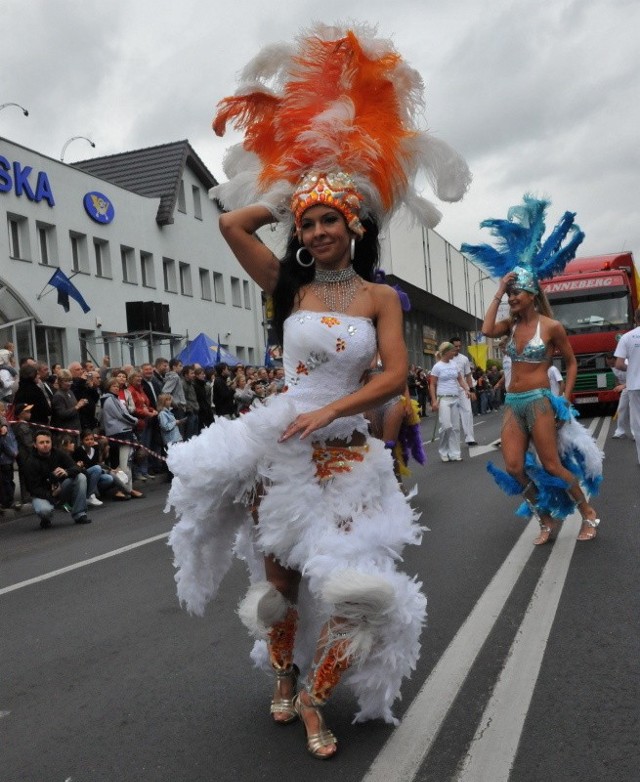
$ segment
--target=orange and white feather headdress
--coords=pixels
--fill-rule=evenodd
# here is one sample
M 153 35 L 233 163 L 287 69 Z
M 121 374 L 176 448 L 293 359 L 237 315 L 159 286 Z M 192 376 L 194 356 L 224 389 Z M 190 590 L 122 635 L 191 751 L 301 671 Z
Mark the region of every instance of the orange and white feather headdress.
M 299 35 L 294 45 L 267 45 L 243 70 L 236 94 L 219 102 L 213 125 L 216 134 L 222 136 L 229 121 L 244 132 L 244 142 L 228 149 L 222 167 L 230 180 L 213 188 L 209 194 L 228 210 L 256 202 L 267 204 L 281 220 L 305 208 L 305 193 L 315 196 L 313 175 L 319 178 L 324 188 L 331 177 L 340 176 L 343 187 L 338 199 L 349 198 L 349 209 L 342 210 L 356 232 L 359 219 L 370 216 L 381 226 L 402 203 L 420 223 L 433 228 L 442 216 L 436 206 L 418 194 L 414 183 L 422 170 L 439 199 L 449 201 L 461 200 L 472 179 L 465 160 L 446 143 L 417 128 L 414 118 L 424 107 L 423 82 L 419 74 L 402 59 L 391 42 L 375 37 L 376 30 L 367 25 L 329 26 L 318 24 Z

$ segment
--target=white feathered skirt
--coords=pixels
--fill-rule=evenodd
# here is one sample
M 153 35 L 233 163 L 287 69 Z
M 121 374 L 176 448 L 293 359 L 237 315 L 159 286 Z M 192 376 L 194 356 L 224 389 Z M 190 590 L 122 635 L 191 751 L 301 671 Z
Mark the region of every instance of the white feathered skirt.
M 169 447 L 168 464 L 174 476 L 166 509 L 174 509 L 178 519 L 168 541 L 173 549 L 178 598 L 189 611 L 202 616 L 206 603 L 213 598 L 235 555 L 246 561 L 252 583 L 264 582 L 263 554 L 273 555 L 286 567 L 299 570 L 303 576 L 298 604 L 300 616 L 294 659 L 302 670 L 310 664 L 321 625 L 347 602 L 349 585 L 361 575 L 364 583 L 377 580 L 389 596 L 382 616 L 361 617 L 368 638 L 343 681 L 352 687 L 360 705 L 355 721 L 377 718 L 396 723 L 390 707 L 398 696 L 402 679 L 413 671 L 419 655 L 421 629 L 426 617 L 426 601 L 418 581 L 397 570 L 405 544 L 419 544 L 423 529 L 393 475 L 391 454 L 379 440 L 370 439 L 364 459 L 350 464 L 351 469 L 322 481 L 317 479 L 310 438 L 277 443 L 280 435 L 297 414 L 294 402 L 284 395 L 236 420 L 219 419 L 195 438 Z M 254 525 L 249 509 L 250 499 L 260 484 L 265 490 L 259 506 L 259 525 Z M 254 663 L 268 668 L 266 643 L 259 639 L 252 650 Z M 336 595 L 336 585 L 343 584 L 342 594 Z

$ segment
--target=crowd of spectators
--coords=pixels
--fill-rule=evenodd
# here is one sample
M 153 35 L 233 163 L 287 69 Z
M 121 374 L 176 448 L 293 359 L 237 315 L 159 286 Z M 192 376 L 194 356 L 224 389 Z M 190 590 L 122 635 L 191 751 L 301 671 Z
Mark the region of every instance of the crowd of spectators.
M 208 367 L 163 358 L 138 366 L 111 367 L 109 357 L 104 358 L 99 368 L 92 361 L 72 362 L 65 368 L 25 357 L 16 368 L 11 343 L 0 350 L 0 507 L 17 508 L 30 499 L 44 527 L 50 526 L 54 507 L 66 508 L 77 523 L 88 523 L 87 506 L 100 506 L 105 495 L 120 501 L 143 496 L 132 484 L 149 480 L 166 473 L 164 457 L 168 445 L 194 436 L 218 417 L 236 418 L 285 388 L 282 367 L 271 369 L 241 365 L 231 367 L 224 363 Z M 16 500 L 15 468 L 21 489 Z

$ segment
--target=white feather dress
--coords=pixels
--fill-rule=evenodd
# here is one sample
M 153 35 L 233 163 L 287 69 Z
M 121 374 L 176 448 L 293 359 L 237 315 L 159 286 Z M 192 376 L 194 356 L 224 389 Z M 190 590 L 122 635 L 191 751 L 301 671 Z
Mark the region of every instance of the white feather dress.
M 402 679 L 411 674 L 419 654 L 421 629 L 426 617 L 426 601 L 418 581 L 397 569 L 405 544 L 419 544 L 423 529 L 394 477 L 391 454 L 379 440 L 368 438 L 363 460 L 348 462 L 348 468 L 320 481 L 313 455 L 313 446 L 335 437 L 349 440 L 354 432 L 367 433 L 367 423 L 362 415 L 338 419 L 303 441 L 296 437 L 278 444 L 279 436 L 299 413 L 318 408 L 358 389 L 363 372 L 369 367 L 376 351 L 375 329 L 370 319 L 335 313 L 299 311 L 287 318 L 284 331 L 286 392 L 235 420 L 220 419 L 189 442 L 175 444 L 169 449 L 168 464 L 175 477 L 167 501 L 179 518 L 168 540 L 174 551 L 179 600 L 189 611 L 201 615 L 207 602 L 213 598 L 235 555 L 247 562 L 252 584 L 265 580 L 262 555 L 273 554 L 282 564 L 303 573 L 299 602 L 300 619 L 294 657 L 301 670 L 310 664 L 321 624 L 337 611 L 331 587 L 360 574 L 365 582 L 375 576 L 393 597 L 383 616 L 369 617 L 367 644 L 342 680 L 353 688 L 359 704 L 356 721 L 379 718 L 395 723 L 391 708 L 399 693 Z M 265 490 L 259 509 L 259 524 L 254 526 L 247 503 L 259 483 Z M 268 668 L 267 644 L 259 639 L 251 652 L 255 663 Z

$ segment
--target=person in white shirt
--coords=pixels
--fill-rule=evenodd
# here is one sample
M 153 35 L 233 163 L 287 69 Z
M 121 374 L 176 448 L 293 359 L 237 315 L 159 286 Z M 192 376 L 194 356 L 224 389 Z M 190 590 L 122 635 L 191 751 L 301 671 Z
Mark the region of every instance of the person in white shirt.
M 460 442 L 460 415 L 459 390 L 469 399 L 469 388 L 462 375 L 455 360 L 455 348 L 451 342 L 443 342 L 439 347 L 437 355 L 439 359 L 432 369 L 429 377 L 431 402 L 431 407 L 433 411 L 438 413 L 440 426 L 439 431 L 439 452 L 442 462 L 455 461 L 462 461 Z
M 630 427 L 629 400 L 626 384 L 626 363 L 623 371 L 616 367 L 616 359 L 613 354 L 607 358 L 607 363 L 616 379 L 617 383 L 613 390 L 620 393 L 617 409 L 614 418 L 616 423 L 616 427 L 612 437 L 616 439 L 626 438 L 634 439 Z
M 460 420 L 465 439 L 466 445 L 477 445 L 474 434 L 473 413 L 470 398 L 470 394 L 465 392 L 461 386 L 459 396 Z M 474 383 L 471 371 L 471 365 L 468 357 L 460 352 L 461 348 L 461 339 L 458 337 L 452 337 L 449 342 L 453 345 L 455 352 L 453 359 L 457 365 L 466 386 L 469 390 L 473 389 Z
M 565 384 L 561 373 L 555 365 L 550 364 L 547 373 L 549 380 L 550 389 L 553 394 L 557 396 L 562 396 L 564 393 Z
M 636 327 L 622 336 L 615 350 L 616 368 L 624 371 L 626 363 L 626 386 L 629 402 L 629 411 L 631 431 L 636 443 L 638 463 L 640 463 L 640 307 L 635 311 L 635 321 Z

